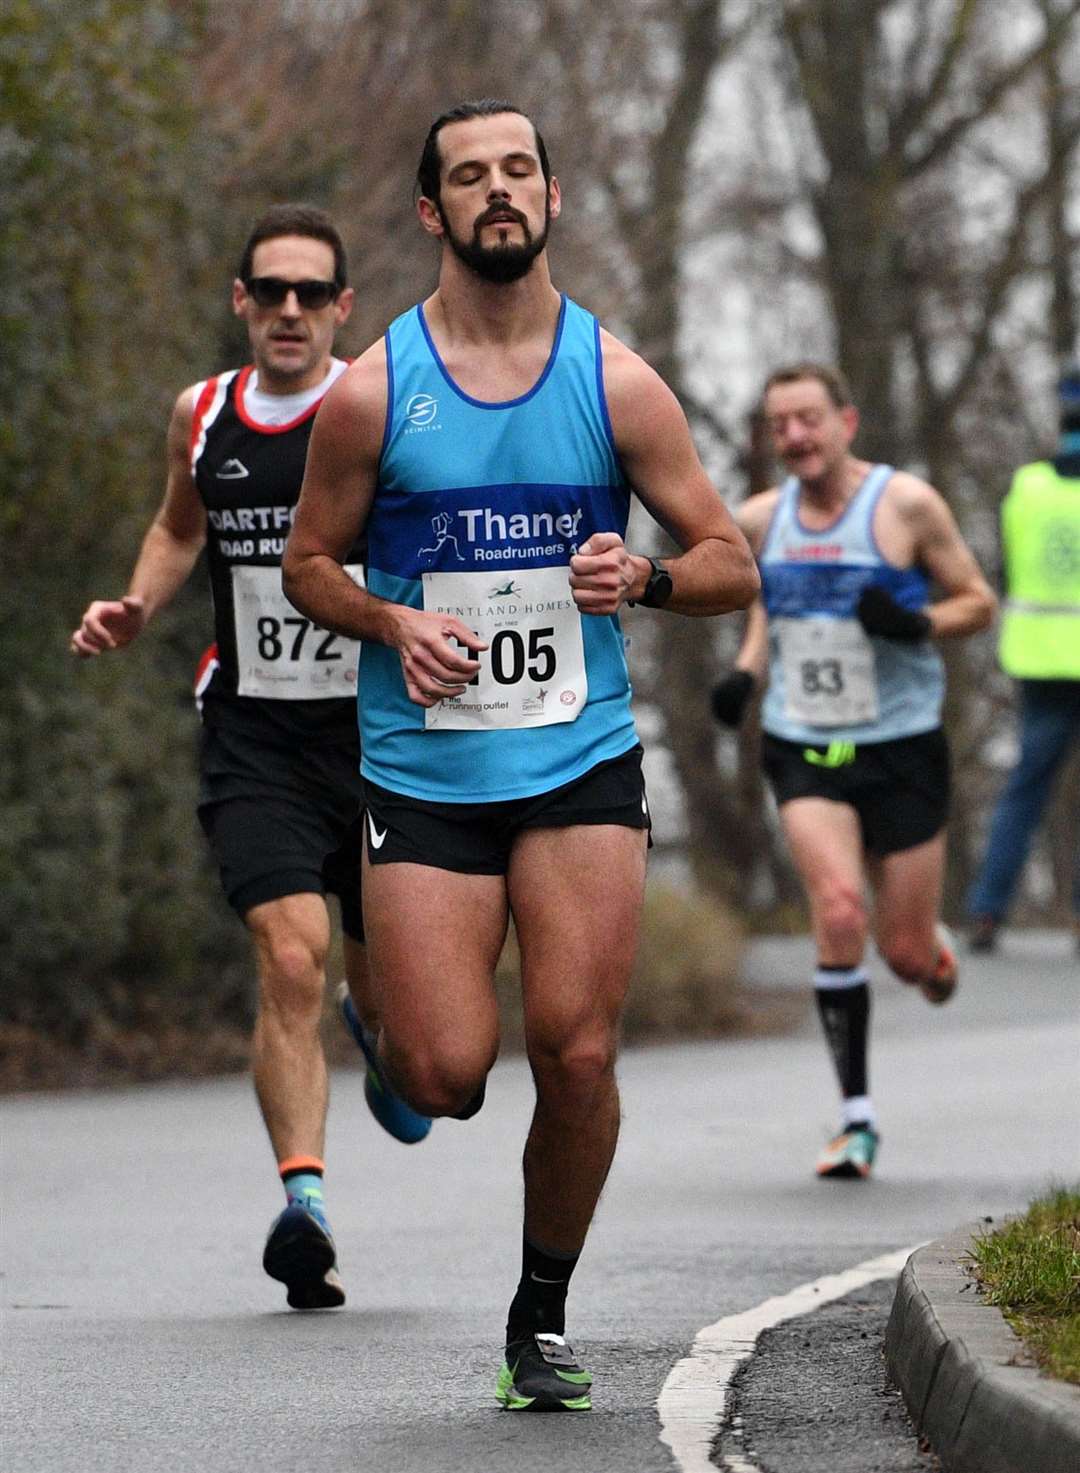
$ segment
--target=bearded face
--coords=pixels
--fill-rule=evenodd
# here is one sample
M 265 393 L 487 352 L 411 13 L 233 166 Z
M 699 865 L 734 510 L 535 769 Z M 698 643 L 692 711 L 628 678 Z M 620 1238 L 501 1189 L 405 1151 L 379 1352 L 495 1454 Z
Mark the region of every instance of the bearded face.
M 457 257 L 482 280 L 503 285 L 519 280 L 527 273 L 546 245 L 551 221 L 551 204 L 546 199 L 543 229 L 534 238 L 525 214 L 506 203 L 496 202 L 483 211 L 474 222 L 471 238 L 458 238 L 444 214 L 443 219 L 448 240 Z

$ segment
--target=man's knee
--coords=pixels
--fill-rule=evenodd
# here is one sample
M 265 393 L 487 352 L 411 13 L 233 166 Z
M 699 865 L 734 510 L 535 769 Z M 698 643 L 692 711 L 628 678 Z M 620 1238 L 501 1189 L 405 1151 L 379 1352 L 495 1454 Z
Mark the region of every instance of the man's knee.
M 497 1042 L 482 1042 L 470 1047 L 458 1045 L 422 1052 L 406 1047 L 398 1048 L 389 1040 L 385 1049 L 385 1061 L 394 1086 L 416 1111 L 434 1118 L 461 1115 L 482 1088 L 497 1055 Z
M 271 937 L 260 938 L 257 942 L 260 1000 L 263 1009 L 285 1017 L 317 1016 L 321 1013 L 325 979 L 325 949 L 314 946 L 302 936 L 288 932 L 280 932 Z
M 896 975 L 908 983 L 924 980 L 933 970 L 937 962 L 937 944 L 933 937 L 922 937 L 907 933 L 879 935 L 877 944 L 885 962 Z
M 617 1039 L 614 1027 L 603 1022 L 559 1034 L 536 1030 L 527 1039 L 528 1057 L 540 1096 L 580 1097 L 606 1087 L 614 1072 L 617 1050 Z
M 818 929 L 825 944 L 834 952 L 852 951 L 852 955 L 860 954 L 867 935 L 868 917 L 864 901 L 860 893 L 849 885 L 841 882 L 827 887 L 815 898 L 815 911 Z

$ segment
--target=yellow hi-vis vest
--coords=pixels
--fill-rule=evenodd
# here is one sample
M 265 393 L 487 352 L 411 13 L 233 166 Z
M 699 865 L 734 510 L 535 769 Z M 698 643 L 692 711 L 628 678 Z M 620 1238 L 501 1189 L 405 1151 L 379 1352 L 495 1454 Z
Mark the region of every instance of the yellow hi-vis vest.
M 1000 509 L 1007 589 L 1000 636 L 999 657 L 1003 669 L 1012 676 L 1025 679 L 1080 679 L 1080 478 L 1062 478 L 1048 461 L 1021 466 Z

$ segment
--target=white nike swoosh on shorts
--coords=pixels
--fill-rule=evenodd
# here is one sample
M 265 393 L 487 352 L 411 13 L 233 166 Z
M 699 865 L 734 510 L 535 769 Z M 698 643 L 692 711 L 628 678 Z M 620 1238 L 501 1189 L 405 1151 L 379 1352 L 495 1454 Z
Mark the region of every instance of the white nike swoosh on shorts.
M 372 847 L 377 850 L 381 848 L 384 841 L 387 835 L 388 830 L 384 829 L 380 835 L 376 829 L 373 819 L 369 812 L 368 816 L 369 824 L 369 836 Z

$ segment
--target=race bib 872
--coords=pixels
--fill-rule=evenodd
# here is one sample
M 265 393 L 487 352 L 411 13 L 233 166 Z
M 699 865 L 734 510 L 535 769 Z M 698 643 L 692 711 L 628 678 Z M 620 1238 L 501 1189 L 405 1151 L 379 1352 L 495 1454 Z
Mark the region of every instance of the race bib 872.
M 287 601 L 281 587 L 281 568 L 238 565 L 232 568 L 232 578 L 238 671 L 238 695 L 282 700 L 321 699 L 355 696 L 360 643 L 326 631 L 303 616 Z M 356 584 L 363 586 L 363 568 L 357 564 L 343 568 Z

